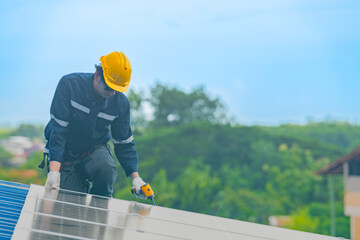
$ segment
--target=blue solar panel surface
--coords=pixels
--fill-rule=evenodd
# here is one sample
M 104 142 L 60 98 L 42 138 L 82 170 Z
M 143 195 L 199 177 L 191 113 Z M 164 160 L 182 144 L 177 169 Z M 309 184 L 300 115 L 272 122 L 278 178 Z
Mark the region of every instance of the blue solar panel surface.
M 17 222 L 20 216 L 24 203 L 29 190 L 29 186 L 27 185 L 0 180 L 0 239 L 11 239 L 14 230 Z

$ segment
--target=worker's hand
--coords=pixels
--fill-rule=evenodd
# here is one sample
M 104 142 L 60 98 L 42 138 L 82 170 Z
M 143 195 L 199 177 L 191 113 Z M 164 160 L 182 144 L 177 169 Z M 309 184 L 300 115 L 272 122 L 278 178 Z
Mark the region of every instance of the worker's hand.
M 46 189 L 47 188 L 59 189 L 60 187 L 60 172 L 56 171 L 52 171 L 48 173 L 47 179 L 45 185 Z
M 135 194 L 137 198 L 139 198 L 146 199 L 146 198 L 141 192 L 141 187 L 147 184 L 138 176 L 132 179 L 132 181 L 133 189 L 135 190 Z

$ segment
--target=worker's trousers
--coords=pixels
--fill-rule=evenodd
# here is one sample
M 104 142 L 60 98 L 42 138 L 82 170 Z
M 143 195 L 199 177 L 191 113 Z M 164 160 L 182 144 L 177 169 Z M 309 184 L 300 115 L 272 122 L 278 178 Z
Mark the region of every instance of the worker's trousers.
M 112 197 L 113 191 L 113 185 L 116 179 L 117 174 L 117 170 L 114 157 L 112 156 L 109 145 L 100 145 L 95 147 L 93 151 L 86 156 L 80 156 L 72 157 L 70 162 L 64 158 L 60 172 L 60 188 L 70 190 L 87 193 L 90 191 L 91 194 L 101 195 L 103 196 Z M 90 185 L 92 185 L 90 190 Z

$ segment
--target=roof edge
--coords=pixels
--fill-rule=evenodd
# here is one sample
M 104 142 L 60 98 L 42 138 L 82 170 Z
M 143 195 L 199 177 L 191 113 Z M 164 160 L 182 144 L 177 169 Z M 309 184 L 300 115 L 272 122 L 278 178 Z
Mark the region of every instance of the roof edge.
M 344 163 L 348 162 L 355 157 L 359 155 L 360 157 L 360 147 L 358 148 L 357 148 L 348 154 L 338 159 L 327 166 L 320 170 L 315 172 L 316 174 L 321 175 L 342 174 L 343 174 L 343 167 L 342 167 Z

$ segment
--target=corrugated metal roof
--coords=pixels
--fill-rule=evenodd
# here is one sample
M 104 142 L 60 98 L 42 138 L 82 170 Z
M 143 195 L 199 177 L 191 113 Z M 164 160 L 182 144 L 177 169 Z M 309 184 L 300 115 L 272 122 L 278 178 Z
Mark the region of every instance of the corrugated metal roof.
M 0 239 L 11 239 L 15 227 L 17 223 L 27 195 L 29 190 L 29 186 L 27 185 L 0 180 Z
M 152 240 L 173 239 L 190 239 L 209 240 L 213 239 L 250 240 L 334 240 L 338 238 L 280 228 L 229 219 L 150 205 L 93 195 L 64 190 L 52 190 L 36 185 L 31 185 L 12 239 L 112 239 L 122 240 L 148 239 Z

